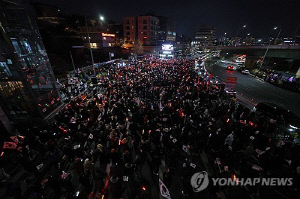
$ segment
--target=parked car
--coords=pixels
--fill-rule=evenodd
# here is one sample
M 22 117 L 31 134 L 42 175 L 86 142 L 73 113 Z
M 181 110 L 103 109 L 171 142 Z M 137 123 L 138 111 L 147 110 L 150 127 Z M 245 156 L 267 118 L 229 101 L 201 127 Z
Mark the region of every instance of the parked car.
M 242 70 L 242 74 L 247 75 L 251 74 L 250 73 L 249 70 Z
M 270 122 L 276 122 L 278 125 L 280 132 L 291 135 L 294 138 L 298 137 L 300 132 L 300 118 L 291 111 L 284 108 L 276 104 L 268 102 L 259 102 L 253 109 L 254 112 L 257 117 L 262 119 L 266 119 Z

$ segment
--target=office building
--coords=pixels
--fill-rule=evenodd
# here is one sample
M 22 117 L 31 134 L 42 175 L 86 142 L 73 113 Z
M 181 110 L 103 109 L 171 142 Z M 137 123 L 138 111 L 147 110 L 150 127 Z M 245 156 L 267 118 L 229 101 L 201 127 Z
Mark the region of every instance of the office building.
M 56 80 L 53 73 L 47 54 L 34 18 L 32 9 L 26 0 L 0 0 L 0 10 L 2 14 L 0 16 L 0 22 L 1 26 L 0 31 L 0 101 L 2 117 L 4 122 L 8 119 L 12 121 L 31 118 L 46 118 L 61 105 L 60 96 L 57 87 Z
M 197 32 L 196 32 L 194 44 L 195 49 L 199 49 L 208 48 L 213 46 L 213 43 L 215 39 L 215 33 L 216 31 L 214 27 L 210 26 L 200 26 Z
M 172 20 L 167 17 L 161 16 L 158 17 L 159 21 L 159 24 L 160 26 L 158 34 L 158 40 L 160 44 L 164 43 L 175 44 L 176 36 L 176 22 Z

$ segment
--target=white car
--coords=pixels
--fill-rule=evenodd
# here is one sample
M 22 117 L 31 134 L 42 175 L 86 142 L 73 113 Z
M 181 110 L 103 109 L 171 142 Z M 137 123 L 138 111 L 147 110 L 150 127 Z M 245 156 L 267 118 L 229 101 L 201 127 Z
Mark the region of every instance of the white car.
M 232 88 L 230 89 L 225 89 L 225 92 L 228 97 L 232 98 L 236 98 L 236 91 Z
M 249 70 L 244 70 L 243 69 L 242 74 L 249 75 L 250 74 Z

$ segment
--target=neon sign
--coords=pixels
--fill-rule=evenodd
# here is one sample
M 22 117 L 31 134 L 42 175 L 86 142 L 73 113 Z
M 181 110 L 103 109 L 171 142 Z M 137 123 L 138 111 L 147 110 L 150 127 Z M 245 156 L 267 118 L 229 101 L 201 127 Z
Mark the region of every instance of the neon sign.
M 103 33 L 102 32 L 102 36 L 105 37 L 115 37 L 115 34 Z

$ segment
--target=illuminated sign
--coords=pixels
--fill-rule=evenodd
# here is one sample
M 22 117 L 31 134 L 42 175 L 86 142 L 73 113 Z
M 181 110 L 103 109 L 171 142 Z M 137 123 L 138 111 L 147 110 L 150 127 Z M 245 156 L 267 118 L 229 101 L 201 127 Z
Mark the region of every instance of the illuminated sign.
M 236 84 L 237 78 L 238 77 L 227 77 L 227 79 L 226 83 L 235 84 Z
M 115 37 L 115 34 L 103 33 L 102 32 L 102 36 L 105 37 Z
M 173 50 L 173 45 L 169 44 L 162 44 L 162 50 L 174 51 Z

